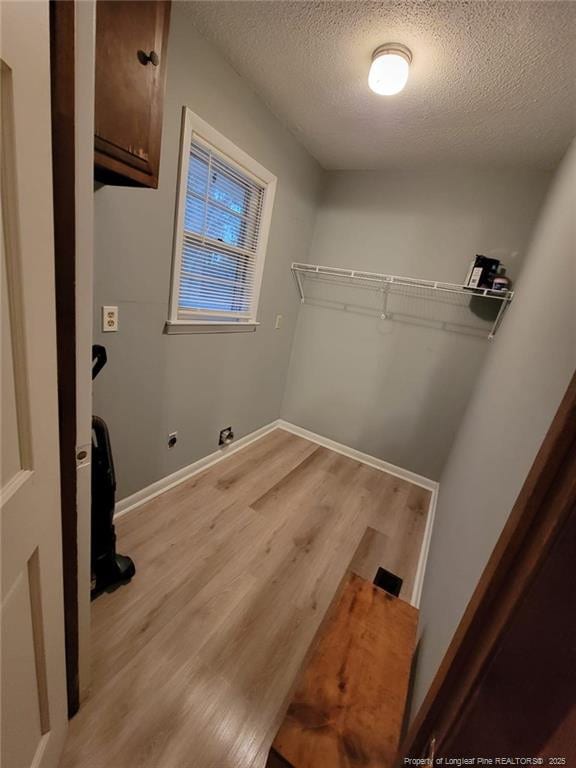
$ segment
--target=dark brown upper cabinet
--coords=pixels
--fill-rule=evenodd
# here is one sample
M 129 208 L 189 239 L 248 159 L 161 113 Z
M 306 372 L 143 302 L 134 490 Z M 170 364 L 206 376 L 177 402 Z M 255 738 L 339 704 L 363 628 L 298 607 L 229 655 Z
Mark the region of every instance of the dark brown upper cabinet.
M 170 2 L 162 0 L 98 0 L 96 14 L 95 126 L 95 180 L 107 184 L 157 188 L 158 183 L 170 8 Z

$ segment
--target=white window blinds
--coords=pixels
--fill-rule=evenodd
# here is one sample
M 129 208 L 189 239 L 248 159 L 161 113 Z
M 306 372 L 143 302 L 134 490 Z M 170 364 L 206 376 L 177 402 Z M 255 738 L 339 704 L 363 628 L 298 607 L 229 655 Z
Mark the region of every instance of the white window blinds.
M 177 298 L 177 305 L 172 308 L 174 322 L 255 322 L 260 281 L 265 251 L 270 210 L 269 181 L 262 179 L 247 166 L 251 163 L 259 170 L 264 170 L 211 128 L 203 134 L 185 127 L 181 174 L 179 210 L 177 221 L 175 268 L 172 302 Z M 242 163 L 232 157 L 230 151 L 241 157 Z M 210 132 L 212 141 L 205 139 L 206 132 Z

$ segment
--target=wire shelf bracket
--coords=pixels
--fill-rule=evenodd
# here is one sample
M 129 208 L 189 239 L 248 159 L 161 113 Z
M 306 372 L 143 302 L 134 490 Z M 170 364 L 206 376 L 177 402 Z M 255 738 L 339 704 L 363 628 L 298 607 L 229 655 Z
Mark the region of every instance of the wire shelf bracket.
M 422 291 L 433 293 L 446 293 L 464 296 L 471 298 L 477 296 L 501 302 L 499 310 L 488 334 L 488 339 L 493 339 L 502 322 L 505 313 L 514 297 L 514 292 L 507 290 L 493 290 L 486 288 L 472 288 L 458 284 L 407 277 L 388 274 L 303 263 L 293 262 L 291 266 L 298 287 L 301 303 L 304 304 L 306 300 L 304 285 L 304 278 L 309 277 L 321 279 L 340 280 L 354 284 L 362 285 L 380 290 L 383 295 L 382 318 L 387 319 L 387 300 L 389 293 L 397 289 L 409 292 L 413 289 L 415 297 L 422 297 Z

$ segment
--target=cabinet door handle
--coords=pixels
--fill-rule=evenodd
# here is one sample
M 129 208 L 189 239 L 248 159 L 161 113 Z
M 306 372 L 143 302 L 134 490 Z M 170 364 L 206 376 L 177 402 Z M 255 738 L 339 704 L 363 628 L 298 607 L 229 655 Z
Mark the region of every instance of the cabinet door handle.
M 140 62 L 142 64 L 145 66 L 150 62 L 155 68 L 160 64 L 160 59 L 157 53 L 153 50 L 148 54 L 142 50 L 138 50 L 137 55 Z

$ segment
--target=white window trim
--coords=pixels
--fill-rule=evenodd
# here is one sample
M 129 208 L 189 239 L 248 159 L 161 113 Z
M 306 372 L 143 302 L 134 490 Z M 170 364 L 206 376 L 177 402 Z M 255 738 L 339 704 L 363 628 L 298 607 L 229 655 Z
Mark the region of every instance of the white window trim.
M 165 331 L 172 334 L 255 331 L 258 324 L 257 317 L 263 272 L 277 182 L 277 178 L 264 167 L 188 108 L 184 106 L 182 116 L 182 123 L 173 253 L 169 310 L 169 316 Z M 195 319 L 182 319 L 178 317 L 178 307 L 181 264 L 183 245 L 188 171 L 191 141 L 194 135 L 211 145 L 217 151 L 239 166 L 246 175 L 265 186 L 258 245 L 255 256 L 253 315 L 248 320 L 236 321 L 230 319 L 213 321 L 207 321 L 206 316 Z

